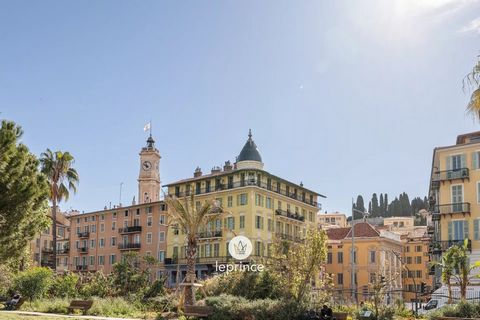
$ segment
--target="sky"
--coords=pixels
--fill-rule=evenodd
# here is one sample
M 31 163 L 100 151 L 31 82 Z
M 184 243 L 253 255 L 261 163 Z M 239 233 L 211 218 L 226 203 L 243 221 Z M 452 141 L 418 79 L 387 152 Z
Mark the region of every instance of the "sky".
M 162 184 L 192 176 L 195 168 L 200 165 L 204 173 L 227 160 L 234 161 L 244 144 L 250 127 L 267 171 L 325 195 L 322 211 L 350 212 L 352 198 L 362 193 L 368 200 L 373 192 L 389 194 L 389 200 L 405 190 L 411 197 L 427 195 L 433 147 L 454 144 L 458 134 L 479 130 L 479 124 L 464 112 L 470 94 L 462 89 L 462 79 L 473 67 L 480 52 L 480 2 L 463 0 L 300 1 L 13 1 L 0 0 L 0 119 L 14 120 L 24 129 L 23 141 L 37 156 L 47 148 L 72 152 L 80 178 L 79 191 L 60 207 L 64 210 L 94 211 L 119 202 L 120 183 L 123 182 L 122 203 L 129 204 L 137 193 L 139 152 L 148 137 L 142 127 L 151 120 L 154 139 L 162 156 L 160 170 Z

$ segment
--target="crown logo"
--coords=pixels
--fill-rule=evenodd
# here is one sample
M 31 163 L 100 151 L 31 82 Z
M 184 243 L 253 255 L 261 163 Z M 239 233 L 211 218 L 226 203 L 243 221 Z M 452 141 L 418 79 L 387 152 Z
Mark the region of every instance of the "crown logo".
M 234 244 L 234 249 L 236 254 L 240 255 L 244 255 L 246 254 L 247 244 L 242 242 L 241 240 L 237 243 L 239 244 Z

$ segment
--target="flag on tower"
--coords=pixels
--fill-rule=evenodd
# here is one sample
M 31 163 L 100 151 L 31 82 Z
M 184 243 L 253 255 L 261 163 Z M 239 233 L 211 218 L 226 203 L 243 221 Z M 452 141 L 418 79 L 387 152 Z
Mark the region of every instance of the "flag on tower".
M 151 128 L 151 122 L 147 122 L 149 123 L 145 124 L 144 128 L 144 132 L 146 132 L 150 130 Z

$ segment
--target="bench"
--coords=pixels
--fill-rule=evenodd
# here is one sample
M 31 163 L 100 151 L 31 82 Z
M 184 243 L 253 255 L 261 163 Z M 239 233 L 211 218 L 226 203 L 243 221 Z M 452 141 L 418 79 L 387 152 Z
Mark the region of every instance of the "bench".
M 17 304 L 13 305 L 8 304 L 8 301 L 4 303 L 6 311 L 7 310 L 19 310 L 21 306 L 22 306 L 25 301 L 25 300 L 22 296 L 18 302 Z
M 203 306 L 185 305 L 183 310 L 185 316 L 189 316 L 201 318 L 205 318 L 213 314 L 215 312 L 214 311 L 213 307 L 209 306 Z
M 342 312 L 334 312 L 333 314 L 333 318 L 336 320 L 346 320 L 348 316 L 348 313 Z
M 83 314 L 85 314 L 87 310 L 88 310 L 92 307 L 93 303 L 93 300 L 72 300 L 68 308 L 67 307 L 68 313 L 72 313 L 75 309 L 82 310 Z

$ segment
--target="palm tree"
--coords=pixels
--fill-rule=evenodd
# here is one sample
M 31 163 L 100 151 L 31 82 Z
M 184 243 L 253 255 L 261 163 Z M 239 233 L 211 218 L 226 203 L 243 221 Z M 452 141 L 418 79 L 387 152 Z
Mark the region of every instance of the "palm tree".
M 193 289 L 196 278 L 195 266 L 197 254 L 197 244 L 199 236 L 198 232 L 205 229 L 205 227 L 218 218 L 218 213 L 223 212 L 220 206 L 215 200 L 206 201 L 202 204 L 196 203 L 193 193 L 189 196 L 186 196 L 180 199 L 169 194 L 164 200 L 167 204 L 169 221 L 169 225 L 185 234 L 187 247 L 186 245 L 187 274 L 184 283 L 185 287 L 184 292 L 184 300 L 186 305 L 193 305 L 195 302 L 194 290 Z
M 468 113 L 473 115 L 476 119 L 480 121 L 480 57 L 476 64 L 473 68 L 471 72 L 464 78 L 463 83 L 463 87 L 469 87 L 472 91 L 471 97 L 466 109 Z
M 453 252 L 450 247 L 444 254 L 441 259 L 441 261 L 435 262 L 432 264 L 438 266 L 441 268 L 441 279 L 443 283 L 447 286 L 448 292 L 448 303 L 450 304 L 452 301 L 452 286 L 451 279 L 454 273 L 455 269 L 455 264 Z
M 478 261 L 471 265 L 470 262 L 467 251 L 469 250 L 468 245 L 468 241 L 469 240 L 465 239 L 463 245 L 459 246 L 459 245 L 451 247 L 449 250 L 452 250 L 452 254 L 455 268 L 455 272 L 453 273 L 453 277 L 456 281 L 460 288 L 460 295 L 462 300 L 466 300 L 466 295 L 467 287 L 470 283 L 470 280 L 477 275 L 471 275 L 472 271 L 480 266 L 480 262 Z
M 52 227 L 53 243 L 53 269 L 56 270 L 57 226 L 57 221 L 56 217 L 57 213 L 57 205 L 63 200 L 67 201 L 69 197 L 69 191 L 72 190 L 75 194 L 79 178 L 77 171 L 72 166 L 74 159 L 72 155 L 68 152 L 63 152 L 59 151 L 53 152 L 48 148 L 41 156 L 40 160 L 42 173 L 47 177 L 49 188 L 49 196 L 52 203 L 52 217 L 53 223 Z

